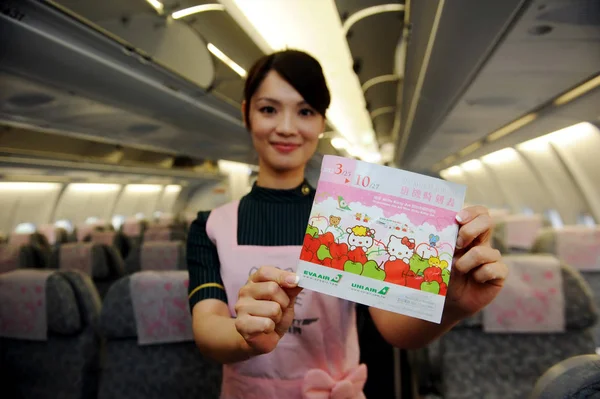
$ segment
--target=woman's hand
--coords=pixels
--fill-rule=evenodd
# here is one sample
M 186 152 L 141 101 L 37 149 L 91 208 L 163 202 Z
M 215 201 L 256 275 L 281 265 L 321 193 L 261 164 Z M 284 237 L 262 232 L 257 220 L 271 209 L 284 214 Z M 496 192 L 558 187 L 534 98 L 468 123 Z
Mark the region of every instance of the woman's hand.
M 460 225 L 447 297 L 447 310 L 461 318 L 475 314 L 491 302 L 499 293 L 508 274 L 508 268 L 501 260 L 501 255 L 499 251 L 491 247 L 491 242 L 493 222 L 486 208 L 481 206 L 474 206 L 463 209 L 456 217 Z
M 297 296 L 303 288 L 297 286 L 298 278 L 296 274 L 278 269 L 274 267 L 264 266 L 251 275 L 247 283 L 240 289 L 238 300 L 235 306 L 236 315 L 235 327 L 253 352 L 257 355 L 271 352 L 292 324 L 294 316 L 294 306 Z

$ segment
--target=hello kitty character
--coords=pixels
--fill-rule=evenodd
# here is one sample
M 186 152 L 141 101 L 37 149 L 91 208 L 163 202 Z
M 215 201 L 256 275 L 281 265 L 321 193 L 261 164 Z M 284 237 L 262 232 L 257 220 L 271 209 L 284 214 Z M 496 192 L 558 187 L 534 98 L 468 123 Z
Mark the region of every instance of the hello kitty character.
M 369 228 L 364 226 L 357 226 L 347 229 L 348 237 L 348 243 L 351 251 L 359 247 L 360 247 L 366 252 L 369 248 L 373 246 L 375 230 Z
M 400 238 L 391 234 L 389 242 L 387 246 L 387 251 L 390 256 L 389 260 L 392 261 L 399 259 L 403 261 L 408 264 L 410 260 L 414 253 L 415 245 L 415 240 L 406 236 Z

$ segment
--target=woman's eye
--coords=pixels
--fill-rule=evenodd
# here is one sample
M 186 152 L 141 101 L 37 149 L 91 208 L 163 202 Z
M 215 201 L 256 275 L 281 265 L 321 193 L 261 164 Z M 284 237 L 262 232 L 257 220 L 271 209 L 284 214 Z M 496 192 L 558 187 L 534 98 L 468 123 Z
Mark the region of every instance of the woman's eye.
M 315 113 L 312 109 L 306 108 L 305 108 L 301 110 L 300 113 L 303 116 L 311 116 L 315 114 Z
M 275 108 L 271 106 L 264 106 L 259 109 L 260 112 L 263 113 L 271 114 L 275 112 Z

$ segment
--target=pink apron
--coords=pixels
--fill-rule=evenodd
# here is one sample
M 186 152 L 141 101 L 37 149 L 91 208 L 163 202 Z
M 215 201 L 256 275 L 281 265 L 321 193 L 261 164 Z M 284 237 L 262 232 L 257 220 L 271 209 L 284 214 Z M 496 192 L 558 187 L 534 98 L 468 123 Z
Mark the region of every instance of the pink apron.
M 294 323 L 273 352 L 241 362 L 224 366 L 221 399 L 360 399 L 365 397 L 362 391 L 367 375 L 366 365 L 359 365 L 359 352 L 354 303 L 303 289 L 296 301 Z M 217 247 L 221 266 L 221 275 L 228 299 L 230 314 L 235 317 L 234 306 L 237 300 L 239 290 L 260 266 L 275 266 L 288 271 L 295 271 L 302 246 L 238 246 L 237 241 L 237 219 L 239 202 L 235 201 L 212 211 L 207 222 L 207 234 Z

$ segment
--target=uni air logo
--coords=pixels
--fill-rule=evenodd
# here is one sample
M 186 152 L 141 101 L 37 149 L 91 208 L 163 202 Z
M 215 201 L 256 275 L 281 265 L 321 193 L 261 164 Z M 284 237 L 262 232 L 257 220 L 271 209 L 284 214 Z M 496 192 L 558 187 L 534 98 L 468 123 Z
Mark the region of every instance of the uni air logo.
M 342 274 L 338 274 L 334 277 L 332 277 L 328 275 L 318 273 L 308 270 L 304 270 L 304 275 L 323 282 L 327 282 L 331 283 L 335 285 L 339 284 L 342 278 Z
M 360 284 L 354 283 L 352 283 L 352 288 L 359 291 L 385 296 L 388 292 L 390 287 L 386 286 L 379 290 L 375 288 L 366 286 Z

